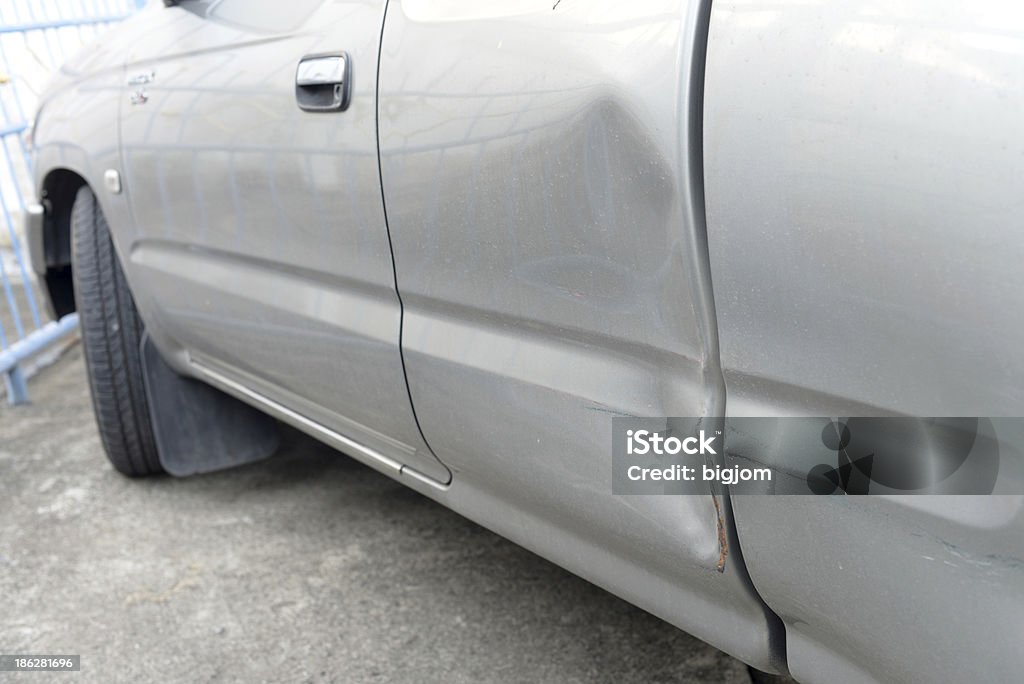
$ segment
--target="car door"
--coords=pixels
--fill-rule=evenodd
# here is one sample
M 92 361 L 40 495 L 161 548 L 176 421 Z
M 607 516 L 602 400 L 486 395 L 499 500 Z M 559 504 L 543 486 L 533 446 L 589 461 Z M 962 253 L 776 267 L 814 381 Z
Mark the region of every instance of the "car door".
M 400 311 L 380 193 L 375 127 L 377 58 L 385 1 L 325 2 L 321 0 L 183 0 L 174 7 L 151 6 L 136 20 L 136 42 L 127 59 L 125 95 L 120 112 L 124 190 L 129 196 L 135 223 L 126 260 L 147 322 L 166 339 L 162 344 L 184 349 L 192 365 L 242 385 L 262 398 L 371 449 L 384 468 L 405 466 L 442 483 L 449 473 L 433 456 L 418 431 L 408 397 L 399 349 Z M 300 71 L 299 60 L 310 55 L 330 58 Z M 307 111 L 300 104 L 325 109 Z
M 384 194 L 405 315 L 402 341 L 413 402 L 428 442 L 456 474 L 453 492 L 480 491 L 517 513 L 498 516 L 476 509 L 482 522 L 751 662 L 770 668 L 769 620 L 744 575 L 736 548 L 730 556 L 716 502 L 711 496 L 613 496 L 611 480 L 611 416 L 702 416 L 713 412 L 720 398 L 713 371 L 716 352 L 702 269 L 703 235 L 692 163 L 699 160 L 699 141 L 694 146 L 694 64 L 705 3 L 646 0 L 635 2 L 394 0 L 388 4 L 380 69 L 380 146 Z

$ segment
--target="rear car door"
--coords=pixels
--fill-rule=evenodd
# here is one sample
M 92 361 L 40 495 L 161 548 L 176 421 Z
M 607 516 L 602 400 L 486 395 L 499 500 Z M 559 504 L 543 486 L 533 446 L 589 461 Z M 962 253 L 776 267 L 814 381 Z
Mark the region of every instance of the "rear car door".
M 433 457 L 417 429 L 406 389 L 399 348 L 400 310 L 380 193 L 375 128 L 377 59 L 385 2 L 325 2 L 321 0 L 183 0 L 174 8 L 152 4 L 135 22 L 137 38 L 126 68 L 127 86 L 120 112 L 124 186 L 135 218 L 127 266 L 148 324 L 164 350 L 183 349 L 191 361 L 384 455 L 383 464 L 402 464 L 437 481 L 448 481 L 448 471 Z M 298 70 L 304 55 L 330 58 Z M 325 111 L 302 110 L 303 103 Z
M 405 317 L 403 339 L 410 392 L 427 441 L 455 473 L 455 492 L 478 492 L 517 512 L 500 516 L 478 515 L 482 522 L 744 659 L 770 668 L 769 622 L 718 527 L 723 523 L 710 496 L 612 496 L 612 416 L 700 416 L 715 410 L 714 343 L 706 318 L 706 287 L 700 268 L 703 239 L 691 170 L 700 146 L 693 146 L 693 59 L 701 44 L 701 1 L 592 2 L 392 0 L 387 11 L 380 69 L 380 140 L 383 187 Z

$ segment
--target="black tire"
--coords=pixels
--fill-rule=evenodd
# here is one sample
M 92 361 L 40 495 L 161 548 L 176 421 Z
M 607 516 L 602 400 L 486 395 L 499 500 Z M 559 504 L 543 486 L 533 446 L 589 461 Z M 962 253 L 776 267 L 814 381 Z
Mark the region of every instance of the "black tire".
M 140 345 L 144 329 L 113 245 L 108 225 L 94 194 L 88 186 L 83 186 L 76 195 L 71 214 L 72 248 L 72 273 L 76 305 L 80 320 L 81 335 L 94 411 L 102 442 L 108 458 L 116 470 L 125 475 L 135 477 L 164 472 L 159 462 L 145 390 L 140 354 Z

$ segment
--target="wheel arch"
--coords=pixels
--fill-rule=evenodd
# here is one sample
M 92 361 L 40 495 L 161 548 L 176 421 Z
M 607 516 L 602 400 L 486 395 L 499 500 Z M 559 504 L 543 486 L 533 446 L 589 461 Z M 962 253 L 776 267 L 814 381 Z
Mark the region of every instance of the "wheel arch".
M 46 172 L 40 187 L 40 200 L 44 208 L 44 215 L 40 247 L 45 271 L 39 274 L 54 315 L 59 318 L 76 310 L 72 277 L 71 240 L 71 210 L 79 188 L 90 185 L 81 174 L 71 168 L 57 167 Z

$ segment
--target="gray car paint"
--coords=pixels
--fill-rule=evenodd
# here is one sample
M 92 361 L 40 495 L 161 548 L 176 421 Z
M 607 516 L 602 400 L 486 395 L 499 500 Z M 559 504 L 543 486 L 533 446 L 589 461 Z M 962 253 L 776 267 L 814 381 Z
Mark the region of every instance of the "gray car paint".
M 128 250 L 136 287 L 148 295 L 146 312 L 194 361 L 241 382 L 249 388 L 444 484 L 451 478 L 420 437 L 410 405 L 399 352 L 400 311 L 380 197 L 375 125 L 375 75 L 384 2 L 309 3 L 288 16 L 297 24 L 292 31 L 269 33 L 278 22 L 238 10 L 238 3 L 213 3 L 208 10 L 153 12 L 134 24 L 137 41 L 128 54 L 128 79 L 141 74 L 150 82 L 127 90 L 146 93 L 147 102 L 122 109 L 121 136 L 125 185 L 130 189 L 135 231 Z M 352 56 L 352 103 L 342 117 L 298 110 L 295 97 L 296 66 L 301 56 L 343 49 Z
M 388 4 L 380 69 L 380 147 L 384 195 L 404 313 L 402 344 L 412 398 L 427 440 L 459 480 L 477 482 L 491 497 L 559 525 L 570 538 L 598 543 L 608 558 L 621 557 L 668 581 L 673 590 L 612 575 L 603 566 L 575 564 L 571 545 L 559 560 L 689 631 L 766 668 L 772 667 L 770 617 L 750 588 L 738 555 L 720 547 L 716 503 L 709 497 L 618 497 L 611 494 L 611 415 L 688 416 L 714 412 L 719 380 L 705 368 L 709 359 L 703 281 L 691 264 L 703 251 L 701 217 L 694 207 L 691 139 L 694 86 L 689 67 L 702 39 L 700 4 L 671 1 L 564 3 L 555 8 L 532 0 L 471 3 L 405 0 Z
M 379 104 L 372 101 L 382 2 L 324 2 L 286 31 L 277 31 L 280 2 L 232 0 L 221 18 L 155 3 L 64 68 L 46 95 L 35 135 L 37 188 L 52 169 L 70 168 L 99 190 L 105 168 L 121 168 L 126 192 L 99 196 L 147 326 L 168 361 L 311 431 L 324 425 L 437 478 L 406 477 L 357 449 L 351 455 L 756 666 L 771 670 L 783 654 L 801 681 L 961 681 L 980 671 L 1012 681 L 1022 665 L 1020 498 L 817 499 L 742 497 L 724 500 L 723 521 L 742 541 L 719 574 L 718 520 L 710 498 L 610 496 L 610 413 L 714 414 L 724 400 L 717 354 L 719 325 L 729 413 L 740 415 L 891 413 L 1020 415 L 1019 228 L 1020 13 L 1011 2 L 714 3 L 702 130 L 713 303 L 704 246 L 698 102 L 703 5 L 696 2 L 390 2 L 383 34 Z M 294 66 L 303 54 L 333 50 L 352 52 L 356 95 L 346 113 L 307 120 L 291 100 Z M 152 70 L 147 103 L 131 107 L 125 77 Z M 373 120 L 378 116 L 386 218 L 375 179 Z M 404 384 L 397 326 L 405 304 L 403 344 L 414 413 Z M 398 273 L 389 282 L 388 227 Z M 124 161 L 114 133 L 123 114 Z M 452 481 L 421 439 L 415 417 Z M 254 206 L 238 207 L 232 185 Z
M 730 415 L 827 415 L 1024 416 L 1024 287 L 1022 225 L 1024 131 L 1024 12 L 1019 2 L 991 0 L 970 3 L 932 0 L 763 2 L 716 0 L 711 19 L 705 95 L 705 158 L 708 235 Z M 843 497 L 803 498 L 735 497 L 733 501 L 744 555 L 757 590 L 786 623 L 788 664 L 800 681 L 960 682 L 1021 680 L 1024 634 L 1024 500 L 1020 497 Z

